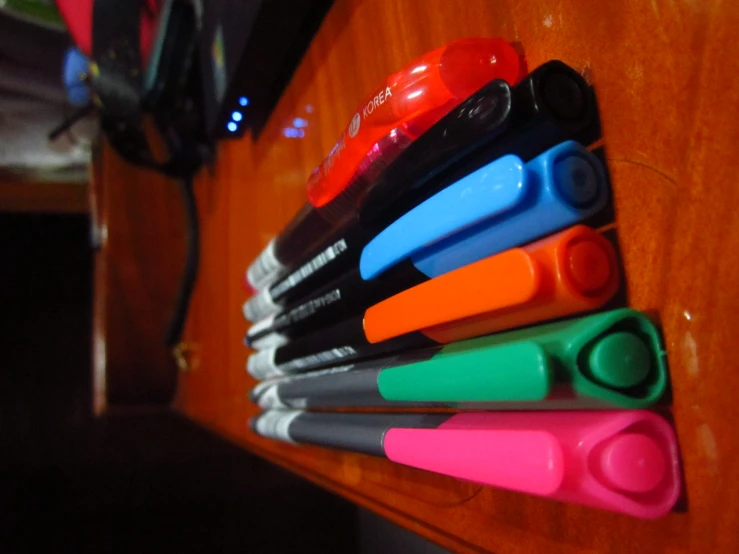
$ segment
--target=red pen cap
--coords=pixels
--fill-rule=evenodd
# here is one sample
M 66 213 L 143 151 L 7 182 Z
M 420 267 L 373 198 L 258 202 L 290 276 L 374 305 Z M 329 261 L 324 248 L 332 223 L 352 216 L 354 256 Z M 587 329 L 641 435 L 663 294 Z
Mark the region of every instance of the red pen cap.
M 521 248 L 514 248 L 417 285 L 369 308 L 365 313 L 364 328 L 367 340 L 373 344 L 414 331 L 419 331 L 438 343 L 448 343 L 594 309 L 606 303 L 618 291 L 619 279 L 617 256 L 610 242 L 587 226 L 578 225 Z
M 445 46 L 427 53 L 391 75 L 362 103 L 330 153 L 309 178 L 307 189 L 308 199 L 313 206 L 319 208 L 333 200 L 352 182 L 363 159 L 376 143 L 391 131 L 405 135 L 408 140 L 414 140 L 451 110 L 484 85 L 495 79 L 502 79 L 514 86 L 525 72 L 521 57 L 510 44 L 499 38 L 468 38 L 453 41 Z

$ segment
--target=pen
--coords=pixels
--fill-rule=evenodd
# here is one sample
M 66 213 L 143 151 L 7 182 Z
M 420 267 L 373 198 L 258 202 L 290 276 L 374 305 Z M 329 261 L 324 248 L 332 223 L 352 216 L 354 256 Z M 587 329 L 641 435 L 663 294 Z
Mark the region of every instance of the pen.
M 510 249 L 417 285 L 368 308 L 363 314 L 338 323 L 329 328 L 306 335 L 277 348 L 269 348 L 251 355 L 246 367 L 252 375 L 260 379 L 383 356 L 402 351 L 449 343 L 596 309 L 603 306 L 619 289 L 619 276 L 615 251 L 607 239 L 586 226 L 578 225 L 523 247 Z
M 364 175 L 362 170 L 372 173 L 380 158 L 384 166 L 405 147 L 452 109 L 486 83 L 498 78 L 514 85 L 525 72 L 522 59 L 511 45 L 499 38 L 467 38 L 453 41 L 443 47 L 429 52 L 390 75 L 362 104 L 324 161 L 314 171 L 306 184 L 309 203 L 248 269 L 247 276 L 249 283 L 257 289 L 261 288 L 280 272 L 283 267 L 293 261 L 351 214 L 352 202 L 376 175 Z M 377 146 L 386 138 L 383 151 Z M 321 209 L 325 214 L 319 214 L 315 209 Z
M 377 233 L 430 196 L 504 155 L 513 154 L 527 162 L 553 146 L 572 137 L 582 138 L 594 119 L 594 104 L 591 90 L 579 74 L 561 62 L 551 61 L 540 66 L 512 89 L 502 80 L 491 82 L 456 108 L 409 146 L 374 182 L 357 206 L 359 217 L 350 221 L 285 271 L 284 275 L 249 301 L 244 309 L 248 320 L 258 321 L 305 297 L 356 265 L 362 249 Z
M 312 444 L 384 457 L 394 462 L 482 484 L 651 519 L 667 514 L 680 496 L 679 455 L 674 431 L 659 415 L 645 411 L 475 412 L 440 414 L 315 413 L 298 410 L 270 410 L 250 420 L 250 428 L 259 435 L 288 442 Z
M 632 409 L 648 407 L 660 399 L 666 390 L 667 372 L 664 353 L 658 331 L 644 314 L 627 308 L 459 342 L 444 346 L 261 382 L 250 393 L 251 400 L 263 408 L 387 407 L 417 407 L 446 405 L 460 409 L 530 410 L 627 408 Z
M 293 338 L 347 317 L 373 304 L 434 277 L 551 233 L 595 214 L 605 206 L 608 197 L 605 173 L 599 161 L 581 145 L 573 141 L 568 141 L 546 151 L 526 164 L 518 156 L 506 155 L 475 171 L 435 195 L 407 213 L 380 233 L 363 248 L 358 269 L 350 271 L 294 306 L 287 306 L 276 316 L 249 329 L 246 339 L 249 345 L 259 347 L 261 338 L 271 333 L 278 333 L 286 339 Z

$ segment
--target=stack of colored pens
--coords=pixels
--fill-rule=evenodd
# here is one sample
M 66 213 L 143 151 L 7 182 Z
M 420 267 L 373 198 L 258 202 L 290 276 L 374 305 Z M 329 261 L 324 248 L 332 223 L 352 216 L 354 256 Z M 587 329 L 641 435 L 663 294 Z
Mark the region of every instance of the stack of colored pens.
M 617 293 L 624 288 L 613 242 L 594 228 L 607 226 L 610 187 L 601 160 L 586 147 L 600 139 L 594 92 L 578 72 L 556 60 L 527 72 L 522 56 L 501 39 L 461 39 L 429 53 L 388 77 L 360 108 L 326 160 L 313 173 L 308 183 L 308 202 L 247 270 L 247 280 L 257 292 L 243 307 L 251 322 L 245 343 L 256 350 L 246 363 L 250 374 L 261 381 L 250 395 L 265 411 L 250 423 L 259 435 L 296 443 L 309 443 L 386 457 L 396 462 L 477 482 L 650 519 L 670 512 L 680 493 L 679 457 L 673 428 L 659 414 L 645 410 L 660 400 L 669 385 L 660 333 L 647 315 L 617 304 Z M 456 407 L 457 413 L 404 413 L 397 408 Z M 361 413 L 367 407 L 393 407 L 391 413 Z

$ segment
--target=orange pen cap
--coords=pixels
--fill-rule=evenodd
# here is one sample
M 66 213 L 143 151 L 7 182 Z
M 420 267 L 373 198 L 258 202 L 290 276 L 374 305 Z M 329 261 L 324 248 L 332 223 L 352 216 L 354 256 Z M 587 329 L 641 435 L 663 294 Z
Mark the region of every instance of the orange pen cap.
M 436 342 L 447 343 L 599 308 L 619 290 L 619 277 L 617 256 L 610 242 L 589 227 L 578 225 L 520 248 L 514 248 L 435 278 L 402 292 L 371 307 L 365 312 L 364 329 L 368 342 L 376 343 L 414 331 L 420 331 Z

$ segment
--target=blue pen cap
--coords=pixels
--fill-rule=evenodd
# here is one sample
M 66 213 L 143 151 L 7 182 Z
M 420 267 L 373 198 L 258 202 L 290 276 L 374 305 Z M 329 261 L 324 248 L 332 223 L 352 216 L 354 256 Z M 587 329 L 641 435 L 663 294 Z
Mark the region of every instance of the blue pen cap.
M 427 276 L 432 278 L 516 246 L 521 245 L 576 223 L 600 211 L 606 204 L 608 196 L 605 172 L 599 160 L 576 141 L 566 141 L 547 151 L 524 165 L 514 156 L 505 156 L 463 178 L 401 217 L 379 234 L 364 248 L 360 261 L 360 271 L 364 279 L 374 278 L 399 262 L 410 257 L 414 265 Z

